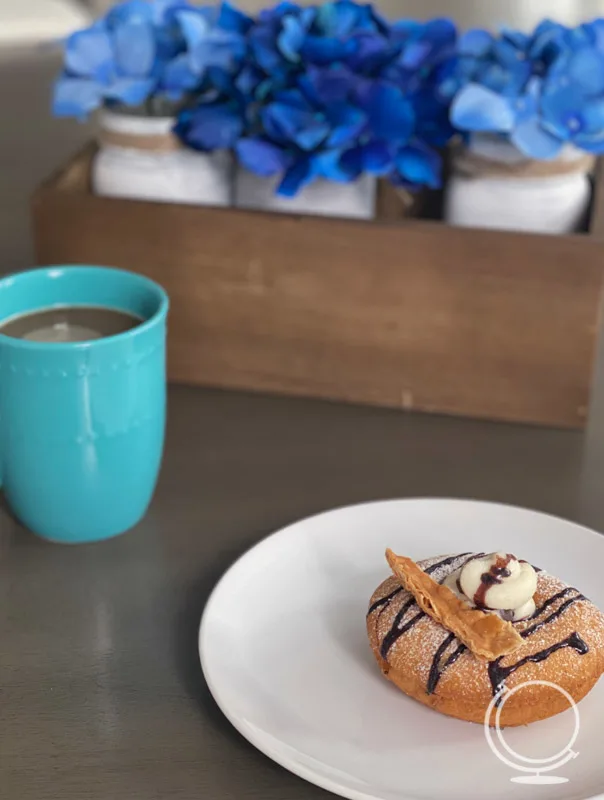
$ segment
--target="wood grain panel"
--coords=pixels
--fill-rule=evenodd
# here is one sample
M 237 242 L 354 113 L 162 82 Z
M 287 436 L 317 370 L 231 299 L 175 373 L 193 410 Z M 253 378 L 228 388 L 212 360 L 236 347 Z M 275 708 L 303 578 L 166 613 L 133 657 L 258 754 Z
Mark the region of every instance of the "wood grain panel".
M 304 395 L 489 418 L 569 426 L 583 426 L 587 411 L 604 265 L 602 206 L 598 203 L 593 235 L 555 237 L 450 228 L 442 224 L 412 220 L 365 223 L 106 199 L 93 196 L 88 190 L 89 150 L 38 191 L 33 205 L 38 263 L 97 263 L 139 271 L 163 283 L 171 297 L 169 368 L 174 381 Z

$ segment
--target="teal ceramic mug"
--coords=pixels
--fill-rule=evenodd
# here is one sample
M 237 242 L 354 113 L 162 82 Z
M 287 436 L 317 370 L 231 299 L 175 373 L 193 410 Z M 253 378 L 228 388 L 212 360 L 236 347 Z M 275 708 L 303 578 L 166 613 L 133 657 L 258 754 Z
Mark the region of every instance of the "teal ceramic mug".
M 166 405 L 165 348 L 168 299 L 162 287 L 139 275 L 103 267 L 69 266 L 38 269 L 0 279 L 0 478 L 6 499 L 17 518 L 39 536 L 62 543 L 92 542 L 112 537 L 132 527 L 144 516 L 154 492 L 163 452 Z M 133 316 L 135 326 L 126 332 L 89 341 L 52 343 L 10 337 L 1 332 L 8 320 L 50 308 L 75 306 L 114 309 Z

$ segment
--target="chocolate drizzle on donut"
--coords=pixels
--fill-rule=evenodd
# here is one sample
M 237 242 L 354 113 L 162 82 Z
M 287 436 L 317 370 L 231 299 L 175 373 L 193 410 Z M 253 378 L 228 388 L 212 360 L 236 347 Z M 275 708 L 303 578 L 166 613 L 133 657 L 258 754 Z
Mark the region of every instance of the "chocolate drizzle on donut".
M 563 603 L 553 612 L 550 615 L 521 632 L 521 637 L 526 638 L 541 628 L 545 625 L 558 618 L 565 610 L 576 602 L 586 599 L 584 595 L 577 593 L 576 597 L 571 597 Z M 559 599 L 566 594 L 566 590 L 551 598 L 538 609 L 531 618 L 532 619 L 541 614 L 555 599 Z M 574 589 L 571 591 L 578 591 Z
M 386 659 L 388 652 L 397 640 L 413 627 L 422 617 L 426 616 L 424 612 L 420 611 L 399 628 L 399 626 L 404 616 L 410 608 L 416 604 L 415 598 L 410 598 L 401 608 L 397 614 L 393 624 L 382 642 L 381 651 L 382 658 Z
M 504 556 L 498 557 L 489 570 L 481 575 L 481 582 L 473 598 L 474 605 L 479 608 L 483 608 L 487 607 L 486 598 L 486 593 L 493 585 L 500 584 L 504 578 L 510 577 L 511 573 L 507 567 L 511 561 L 515 560 L 514 556 L 509 553 Z
M 432 662 L 427 683 L 426 690 L 427 694 L 433 694 L 442 674 L 467 650 L 466 646 L 460 643 L 446 659 L 441 663 L 443 657 L 449 646 L 453 641 L 457 641 L 454 634 L 449 634 L 438 649 Z
M 399 585 L 395 590 L 384 597 L 376 601 L 370 606 L 366 616 L 370 616 L 376 610 L 381 608 L 382 610 L 389 605 L 393 598 L 403 591 L 403 587 Z
M 547 600 L 538 608 L 534 611 L 529 620 L 532 620 L 537 618 L 550 606 L 560 599 L 572 593 L 576 593 L 580 596 L 574 598 L 575 601 L 581 599 L 587 599 L 579 593 L 577 589 L 569 586 L 554 595 Z
M 488 663 L 488 674 L 494 696 L 501 692 L 507 678 L 527 663 L 540 663 L 559 650 L 570 647 L 581 656 L 589 652 L 589 647 L 576 630 L 571 635 L 547 648 L 524 657 L 515 663 L 504 665 L 505 656 Z M 577 602 L 586 600 L 585 596 L 573 587 L 567 587 L 546 600 L 534 612 L 528 620 L 533 623 L 520 632 L 521 638 L 526 639 L 536 632 L 557 619 L 570 607 Z M 432 660 L 426 686 L 426 694 L 433 694 L 443 674 L 467 651 L 467 647 L 458 641 L 453 633 L 448 633 L 438 647 Z M 416 604 L 415 599 L 411 597 L 403 603 L 396 615 L 390 628 L 382 642 L 380 650 L 382 658 L 386 659 L 389 651 L 399 638 L 409 631 L 426 615 L 420 610 L 403 623 L 405 616 Z M 378 609 L 384 610 L 401 591 L 401 586 L 392 592 L 371 605 L 368 615 Z M 469 555 L 465 553 L 456 556 L 452 556 L 434 564 L 424 570 L 428 574 L 433 573 L 441 567 L 449 566 Z M 505 569 L 513 556 L 507 555 L 506 559 L 502 558 L 497 560 L 506 563 L 494 565 L 496 569 Z M 483 556 L 483 554 L 472 555 L 456 567 L 458 569 L 470 561 Z M 495 583 L 504 575 L 500 572 L 493 574 L 493 568 L 488 573 L 495 578 Z M 547 610 L 563 599 L 559 606 L 546 615 Z M 493 583 L 483 582 L 486 586 L 485 591 Z
M 504 688 L 506 679 L 518 669 L 528 663 L 539 663 L 545 660 L 556 651 L 569 647 L 573 649 L 580 655 L 584 655 L 589 651 L 589 647 L 577 632 L 574 632 L 565 639 L 541 651 L 527 656 L 515 663 L 507 666 L 501 664 L 502 658 L 489 662 L 488 669 L 489 678 L 494 696 L 501 692 Z M 503 697 L 499 697 L 496 704 L 497 706 Z

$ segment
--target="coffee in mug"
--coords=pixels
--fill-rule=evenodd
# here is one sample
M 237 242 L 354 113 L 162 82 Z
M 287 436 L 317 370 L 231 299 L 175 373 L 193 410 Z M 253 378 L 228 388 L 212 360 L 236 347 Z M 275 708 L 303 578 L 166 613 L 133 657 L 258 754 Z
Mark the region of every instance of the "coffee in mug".
M 91 306 L 67 306 L 44 309 L 19 315 L 9 319 L 0 324 L 0 334 L 14 338 L 38 342 L 57 343 L 91 341 L 125 333 L 139 326 L 143 319 L 127 312 L 116 309 Z

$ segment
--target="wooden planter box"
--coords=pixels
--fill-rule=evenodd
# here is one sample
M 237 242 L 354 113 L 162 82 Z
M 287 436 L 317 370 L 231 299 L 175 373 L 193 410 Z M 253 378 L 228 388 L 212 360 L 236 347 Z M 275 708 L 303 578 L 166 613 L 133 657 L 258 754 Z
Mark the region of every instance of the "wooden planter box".
M 89 189 L 90 147 L 35 192 L 33 212 L 38 264 L 93 263 L 139 271 L 161 283 L 171 296 L 169 375 L 173 381 L 325 398 L 486 418 L 579 427 L 586 421 L 604 270 L 604 177 L 598 172 L 590 233 L 559 237 L 449 228 L 438 222 L 384 218 L 370 223 L 98 198 Z

